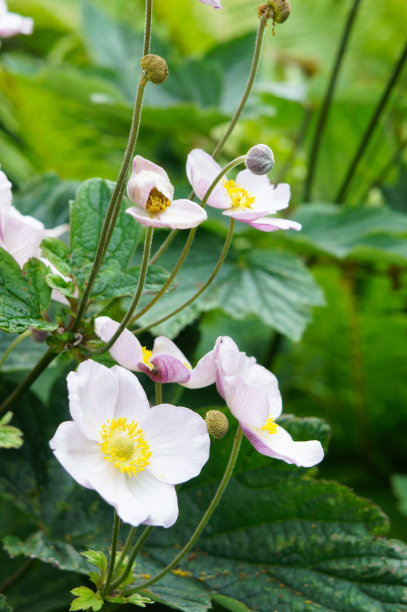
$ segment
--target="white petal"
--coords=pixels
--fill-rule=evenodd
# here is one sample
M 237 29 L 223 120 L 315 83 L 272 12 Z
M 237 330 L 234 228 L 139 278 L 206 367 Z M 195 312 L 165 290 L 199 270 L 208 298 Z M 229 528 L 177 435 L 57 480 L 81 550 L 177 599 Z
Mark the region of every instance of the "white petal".
M 102 425 L 114 416 L 115 408 L 119 390 L 119 380 L 113 371 L 94 361 L 88 360 L 79 365 L 77 372 L 70 372 L 67 377 L 70 412 L 73 419 L 84 436 L 91 440 L 99 441 L 101 437 L 100 433 Z
M 122 417 L 130 421 L 134 420 L 138 422 L 144 417 L 146 413 L 150 411 L 150 407 L 147 397 L 143 388 L 135 375 L 120 366 L 114 366 L 111 370 L 115 375 L 118 381 L 119 389 L 114 416 L 115 420 Z
M 272 185 L 266 175 L 255 175 L 246 169 L 238 174 L 235 181 L 242 187 L 249 191 L 255 198 L 255 203 L 256 209 L 261 209 L 273 211 L 281 210 L 287 208 L 290 198 L 290 186 L 284 182 L 276 186 Z
M 210 440 L 205 422 L 199 415 L 187 408 L 166 404 L 162 404 L 152 408 L 141 424 L 152 453 L 150 460 L 150 464 L 146 469 L 158 479 L 171 484 L 177 484 L 188 480 L 199 474 L 209 455 Z
M 21 267 L 32 257 L 40 257 L 40 252 L 39 245 L 46 236 L 46 231 L 42 223 L 32 217 L 23 215 L 12 206 L 5 208 L 0 211 L 0 224 L 3 236 L 4 248 L 14 257 Z
M 292 229 L 297 231 L 301 230 L 302 227 L 300 223 L 286 219 L 277 218 L 269 217 L 262 217 L 254 220 L 244 221 L 252 227 L 261 231 L 270 232 L 280 230 L 280 229 L 285 230 Z
M 169 180 L 154 172 L 144 170 L 131 176 L 128 182 L 127 189 L 127 193 L 130 199 L 137 205 L 145 209 L 145 207 L 151 192 L 155 188 L 164 196 L 171 201 L 174 194 L 174 189 Z
M 152 357 L 158 354 L 163 353 L 171 355 L 180 361 L 184 364 L 190 365 L 190 363 L 180 349 L 169 339 L 163 336 L 158 336 L 154 342 L 152 353 Z
M 214 383 L 216 378 L 215 350 L 212 350 L 200 359 L 196 367 L 192 370 L 190 379 L 182 384 L 187 388 L 193 389 L 205 387 Z
M 0 16 L 0 38 L 4 37 L 9 37 L 13 36 L 17 34 L 23 34 L 28 35 L 32 33 L 34 23 L 32 19 L 28 17 L 24 17 L 18 14 L 14 13 L 7 13 Z
M 130 370 L 136 371 L 140 371 L 138 364 L 143 361 L 143 355 L 141 345 L 137 338 L 127 329 L 125 329 L 110 349 L 111 356 L 116 360 L 118 364 Z M 120 324 L 106 316 L 95 318 L 95 333 L 105 342 L 109 341 L 120 325 Z
M 81 485 L 87 488 L 94 488 L 88 479 L 90 474 L 104 463 L 104 457 L 97 443 L 90 440 L 82 434 L 74 422 L 70 421 L 60 424 L 54 436 L 50 442 L 50 446 L 56 457 L 67 472 Z
M 139 207 L 132 207 L 127 209 L 126 212 L 135 218 L 143 225 L 148 226 L 175 229 L 187 229 L 195 227 L 207 219 L 207 213 L 198 205 L 190 200 L 174 200 L 166 210 L 160 213 L 150 213 L 144 209 Z
M 202 150 L 198 149 L 194 149 L 189 153 L 187 161 L 186 170 L 188 179 L 198 197 L 202 200 L 213 181 L 221 170 L 220 166 L 212 157 Z M 211 194 L 207 202 L 209 206 L 223 209 L 231 206 L 231 201 L 221 180 Z
M 12 200 L 11 183 L 4 172 L 0 170 L 0 210 L 11 205 Z
M 172 526 L 178 518 L 178 506 L 175 488 L 173 485 L 162 482 L 158 480 L 147 471 L 144 471 L 135 478 L 128 478 L 128 485 L 130 490 L 140 506 L 147 509 L 148 514 L 147 518 L 143 520 L 143 524 L 159 526 L 167 528 Z
M 321 443 L 316 440 L 301 442 L 297 442 L 293 441 L 289 433 L 279 426 L 276 433 L 271 434 L 260 429 L 256 429 L 241 423 L 242 428 L 245 435 L 253 445 L 261 454 L 285 461 L 287 463 L 296 465 L 300 467 L 311 467 L 322 461 L 324 454 Z

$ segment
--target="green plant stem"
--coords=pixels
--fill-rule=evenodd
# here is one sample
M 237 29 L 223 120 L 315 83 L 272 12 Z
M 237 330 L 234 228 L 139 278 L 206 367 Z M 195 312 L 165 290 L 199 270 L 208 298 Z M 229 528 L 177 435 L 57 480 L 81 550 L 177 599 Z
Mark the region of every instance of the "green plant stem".
M 372 181 L 370 183 L 361 196 L 360 201 L 363 202 L 367 197 L 369 193 L 373 188 L 377 188 L 381 186 L 385 180 L 389 172 L 399 163 L 402 158 L 402 154 L 407 146 L 407 139 L 403 139 L 398 146 L 396 151 L 389 161 L 385 165 L 380 172 L 376 178 Z
M 161 289 L 144 308 L 139 311 L 135 317 L 133 317 L 132 322 L 136 321 L 141 316 L 146 312 L 156 303 L 169 287 L 182 265 L 190 249 L 197 230 L 197 228 L 190 229 L 190 231 L 186 242 L 182 252 L 173 270 Z M 229 170 L 245 161 L 246 156 L 244 155 L 236 158 L 230 162 L 220 171 L 211 184 L 204 196 L 201 203 L 203 209 L 206 205 L 207 201 L 216 186 L 221 179 Z
M 253 86 L 256 77 L 261 53 L 265 29 L 269 15 L 267 10 L 262 16 L 259 23 L 255 44 L 253 57 L 250 71 L 247 83 L 240 102 L 236 110 L 224 135 L 218 143 L 212 153 L 212 157 L 215 159 L 219 155 L 232 132 L 245 106 Z
M 140 300 L 144 287 L 149 262 L 153 232 L 153 227 L 147 227 L 145 236 L 144 249 L 140 272 L 136 293 L 128 310 L 115 333 L 113 335 L 103 346 L 91 352 L 92 355 L 97 355 L 102 354 L 111 348 L 111 347 L 129 323 L 134 312 Z
M 168 248 L 175 238 L 179 231 L 180 230 L 172 230 L 168 235 L 156 252 L 150 261 L 150 265 L 153 265 L 161 256 Z
M 120 519 L 117 514 L 116 509 L 114 512 L 114 517 L 112 534 L 111 549 L 108 570 L 106 579 L 105 584 L 100 594 L 103 596 L 108 592 L 114 571 L 116 556 L 118 537 L 120 525 Z
M 80 324 L 81 319 L 86 309 L 94 282 L 101 265 L 109 243 L 120 208 L 126 179 L 130 164 L 133 156 L 138 134 L 140 123 L 144 92 L 147 82 L 142 73 L 138 86 L 137 91 L 128 141 L 122 165 L 119 174 L 108 208 L 99 239 L 94 261 L 90 274 L 86 288 L 82 297 L 74 323 L 71 331 L 75 331 Z
M 110 586 L 110 591 L 112 591 L 120 585 L 124 581 L 125 581 L 128 575 L 131 571 L 135 560 L 138 553 L 147 539 L 151 533 L 154 527 L 152 526 L 147 526 L 143 531 L 141 535 L 135 545 L 132 551 L 127 564 L 123 572 Z
M 334 201 L 342 203 L 346 197 L 349 187 L 358 165 L 381 116 L 389 97 L 392 92 L 403 69 L 407 56 L 407 44 L 406 44 L 399 57 L 392 74 L 387 84 L 379 101 L 368 125 L 363 135 L 359 146 L 351 162 L 342 184 Z
M 131 544 L 134 538 L 135 532 L 136 534 L 137 528 L 135 527 L 131 527 L 124 546 L 116 563 L 115 568 L 116 569 L 120 569 L 121 566 Z
M 304 195 L 304 201 L 309 201 L 311 197 L 314 178 L 320 148 L 320 144 L 328 116 L 338 76 L 350 36 L 361 0 L 354 0 L 347 18 L 329 82 L 315 130 L 311 148 L 308 166 L 308 171 L 305 184 Z
M 43 356 L 29 373 L 4 402 L 0 405 L 0 415 L 7 411 L 11 404 L 17 400 L 33 383 L 52 361 L 57 355 L 52 349 L 49 349 Z
M 151 37 L 152 23 L 152 18 L 153 0 L 146 0 L 145 13 L 145 25 L 144 36 L 143 55 L 149 54 L 150 50 Z
M 31 569 L 35 565 L 39 563 L 39 559 L 27 559 L 10 577 L 0 584 L 0 593 L 4 593 L 22 579 Z
M 221 267 L 226 257 L 233 235 L 235 222 L 232 217 L 230 220 L 228 232 L 221 254 L 215 267 L 212 273 L 208 279 L 196 293 L 183 304 L 173 311 L 160 319 L 142 328 L 138 329 L 135 333 L 135 336 L 165 321 L 184 309 L 199 297 L 213 281 Z
M 30 328 L 23 333 L 16 337 L 7 348 L 3 354 L 2 358 L 0 360 L 0 368 L 1 368 L 11 353 L 21 341 L 28 337 L 31 333 L 31 332 Z
M 162 404 L 162 384 L 159 382 L 155 382 L 155 404 L 157 405 Z
M 307 104 L 304 108 L 304 115 L 299 128 L 297 135 L 294 140 L 292 148 L 285 162 L 276 177 L 273 181 L 277 184 L 283 181 L 287 173 L 292 166 L 296 158 L 296 155 L 301 146 L 304 141 L 306 134 L 307 133 L 312 115 L 312 108 Z
M 181 560 L 191 549 L 198 539 L 217 506 L 230 479 L 236 462 L 243 434 L 239 424 L 235 437 L 230 457 L 224 474 L 216 492 L 212 500 L 202 518 L 188 542 L 170 563 L 160 572 L 155 576 L 130 591 L 126 592 L 127 595 L 143 589 L 151 585 L 159 580 L 175 567 Z

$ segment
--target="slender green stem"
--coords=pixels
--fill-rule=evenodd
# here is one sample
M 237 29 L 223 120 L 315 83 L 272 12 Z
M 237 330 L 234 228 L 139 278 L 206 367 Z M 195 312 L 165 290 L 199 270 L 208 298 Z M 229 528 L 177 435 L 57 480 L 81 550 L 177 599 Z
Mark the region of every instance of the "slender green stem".
M 213 281 L 222 265 L 225 259 L 232 239 L 235 223 L 232 217 L 230 221 L 228 232 L 221 254 L 215 267 L 212 273 L 208 279 L 196 293 L 183 304 L 173 311 L 160 319 L 142 328 L 138 329 L 135 333 L 135 336 L 165 321 L 184 309 L 199 297 Z
M 130 164 L 132 159 L 139 129 L 141 116 L 144 92 L 147 82 L 142 73 L 138 86 L 128 141 L 122 165 L 108 208 L 99 239 L 94 261 L 90 274 L 87 285 L 78 308 L 78 312 L 71 331 L 75 331 L 80 324 L 81 319 L 86 309 L 94 282 L 101 265 L 109 243 L 120 208 L 125 183 Z
M 312 144 L 308 166 L 308 171 L 305 184 L 304 195 L 304 201 L 309 201 L 311 195 L 315 172 L 320 148 L 320 144 L 328 116 L 338 76 L 350 36 L 352 28 L 355 22 L 358 8 L 361 0 L 354 0 L 347 18 L 333 68 L 316 127 Z
M 23 380 L 9 396 L 0 406 L 0 415 L 7 411 L 11 404 L 17 400 L 34 382 L 58 354 L 51 349 L 49 349 L 38 362 Z
M 364 202 L 368 195 L 371 190 L 375 187 L 380 187 L 385 180 L 388 174 L 400 161 L 402 157 L 403 152 L 407 146 L 407 139 L 403 139 L 399 144 L 395 153 L 385 165 L 380 172 L 376 178 L 370 182 L 368 186 L 365 190 L 360 198 L 360 202 Z
M 31 329 L 29 329 L 23 333 L 19 335 L 12 341 L 3 354 L 2 358 L 0 360 L 0 368 L 1 368 L 11 353 L 21 341 L 28 337 L 31 333 Z
M 197 228 L 190 229 L 190 231 L 186 242 L 182 252 L 172 272 L 160 290 L 144 308 L 139 311 L 135 317 L 133 317 L 132 322 L 136 321 L 140 317 L 152 307 L 156 303 L 169 287 L 182 265 L 191 247 Z M 207 201 L 215 187 L 221 179 L 229 170 L 245 161 L 246 156 L 244 155 L 236 158 L 230 162 L 220 171 L 211 184 L 204 196 L 201 203 L 203 209 L 206 205 Z
M 150 261 L 150 265 L 154 264 L 168 248 L 175 238 L 179 231 L 180 230 L 172 230 L 168 235 L 154 255 L 151 259 Z
M 143 291 L 148 268 L 153 234 L 153 227 L 147 227 L 145 236 L 144 249 L 140 272 L 136 293 L 128 310 L 115 333 L 113 335 L 103 346 L 91 352 L 92 355 L 98 355 L 103 353 L 110 349 L 117 339 L 128 325 L 139 302 Z
M 283 181 L 287 173 L 292 166 L 296 158 L 296 155 L 301 146 L 304 141 L 310 122 L 312 115 L 312 109 L 308 104 L 304 109 L 304 115 L 299 128 L 297 135 L 294 140 L 292 148 L 285 162 L 278 173 L 276 178 L 272 180 L 277 184 Z
M 114 512 L 114 517 L 112 534 L 111 549 L 108 570 L 105 585 L 102 590 L 101 595 L 105 595 L 109 590 L 110 585 L 113 575 L 115 564 L 116 558 L 117 544 L 120 525 L 120 519 L 117 514 L 116 509 Z
M 124 546 L 117 561 L 115 566 L 115 570 L 120 570 L 121 564 L 122 566 L 123 561 L 127 554 L 129 547 L 130 547 L 137 529 L 136 527 L 131 527 Z
M 140 585 L 135 589 L 127 591 L 126 595 L 143 589 L 151 585 L 159 580 L 175 567 L 181 560 L 191 549 L 198 539 L 217 506 L 230 479 L 236 462 L 243 434 L 241 427 L 238 426 L 229 460 L 224 474 L 216 492 L 212 500 L 202 518 L 188 542 L 170 563 L 160 572 L 155 576 Z
M 149 54 L 150 50 L 151 35 L 152 25 L 152 18 L 153 0 L 146 0 L 145 15 L 145 27 L 144 36 L 143 55 Z
M 247 83 L 238 107 L 224 135 L 218 143 L 212 153 L 212 157 L 215 159 L 220 153 L 233 130 L 245 106 L 253 86 L 257 72 L 260 58 L 264 35 L 266 24 L 269 17 L 268 11 L 266 11 L 261 18 L 258 27 L 251 67 Z
M 351 182 L 357 167 L 373 133 L 378 123 L 379 119 L 403 69 L 407 56 L 407 43 L 403 49 L 396 64 L 392 74 L 387 84 L 379 101 L 368 125 L 363 135 L 359 146 L 351 162 L 342 184 L 334 201 L 341 203 L 346 196 Z
M 131 571 L 135 560 L 138 553 L 147 539 L 151 533 L 154 527 L 148 525 L 144 530 L 135 545 L 132 551 L 127 564 L 123 572 L 110 586 L 110 591 L 112 591 L 120 585 L 127 577 Z
M 14 574 L 0 584 L 0 593 L 4 593 L 22 579 L 31 569 L 35 565 L 39 563 L 39 559 L 28 559 L 16 570 Z
M 159 382 L 155 382 L 155 404 L 157 405 L 162 404 L 162 384 Z

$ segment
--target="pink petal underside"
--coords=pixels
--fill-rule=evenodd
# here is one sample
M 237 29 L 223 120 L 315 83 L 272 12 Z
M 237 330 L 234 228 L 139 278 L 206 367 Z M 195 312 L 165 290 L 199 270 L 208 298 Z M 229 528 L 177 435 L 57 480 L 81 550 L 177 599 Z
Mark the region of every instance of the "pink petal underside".
M 185 364 L 186 363 L 190 367 L 190 363 L 182 352 L 176 345 L 176 344 L 169 339 L 164 336 L 158 336 L 154 341 L 152 352 L 153 357 L 162 353 L 172 356 L 180 361 Z
M 311 467 L 322 461 L 324 454 L 320 441 L 314 440 L 303 442 L 297 442 L 293 441 L 289 433 L 279 426 L 276 433 L 271 434 L 260 429 L 255 429 L 241 422 L 242 430 L 252 444 L 261 454 L 285 461 L 287 463 L 296 465 L 300 467 Z
M 141 345 L 138 339 L 126 328 L 113 345 L 109 351 L 112 357 L 116 360 L 118 364 L 130 370 L 139 371 L 138 363 L 143 360 L 143 355 Z M 96 318 L 95 323 L 95 333 L 105 342 L 109 341 L 119 326 L 119 323 L 105 316 Z
M 198 197 L 202 200 L 213 181 L 221 170 L 220 165 L 209 155 L 205 152 L 199 149 L 194 149 L 189 153 L 187 161 L 186 171 L 188 179 Z M 224 209 L 230 207 L 231 201 L 221 180 L 211 194 L 207 202 L 208 205 L 217 208 Z
M 222 7 L 219 1 L 220 0 L 199 0 L 203 3 L 211 6 L 215 9 L 221 9 Z
M 138 173 L 144 170 L 156 173 L 163 177 L 169 182 L 170 182 L 169 178 L 166 172 L 163 168 L 156 164 L 146 159 L 139 155 L 136 155 L 133 161 L 133 172 Z
M 189 380 L 191 373 L 191 369 L 184 363 L 172 355 L 161 353 L 151 357 L 150 362 L 155 368 L 152 370 L 144 370 L 150 377 L 153 380 L 157 382 L 168 383 L 179 383 L 181 384 Z
M 131 207 L 125 211 L 132 216 L 143 225 L 148 226 L 175 229 L 189 229 L 197 226 L 207 219 L 207 214 L 199 205 L 191 201 L 181 199 L 179 200 L 174 200 L 166 210 L 160 213 L 156 213 L 152 214 L 145 210 L 139 207 Z
M 214 383 L 216 379 L 215 351 L 213 350 L 200 359 L 196 367 L 192 370 L 190 379 L 182 385 L 188 388 L 195 389 L 205 387 Z
M 267 217 L 262 217 L 252 221 L 246 221 L 250 226 L 258 230 L 266 232 L 271 232 L 279 230 L 287 230 L 292 229 L 298 231 L 300 231 L 302 227 L 300 223 L 286 219 Z
M 10 207 L 12 200 L 11 183 L 4 172 L 0 170 L 0 211 L 5 207 Z
M 40 257 L 40 245 L 42 241 L 46 236 L 46 231 L 42 223 L 30 216 L 21 215 L 12 205 L 0 212 L 1 222 L 0 222 L 5 250 L 6 250 L 14 257 L 21 267 L 32 257 Z
M 224 398 L 227 405 L 235 417 L 241 422 L 247 423 L 254 427 L 262 427 L 266 422 L 269 412 L 269 400 L 267 391 L 265 389 L 251 385 L 242 378 L 237 376 L 227 376 L 223 378 L 224 392 Z

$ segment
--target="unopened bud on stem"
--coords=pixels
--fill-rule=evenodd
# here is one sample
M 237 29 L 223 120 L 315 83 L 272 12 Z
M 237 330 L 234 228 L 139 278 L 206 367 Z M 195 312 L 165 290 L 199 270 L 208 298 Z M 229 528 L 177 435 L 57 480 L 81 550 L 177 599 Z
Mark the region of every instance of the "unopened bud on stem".
M 266 144 L 259 144 L 254 146 L 248 151 L 245 162 L 246 167 L 250 170 L 250 172 L 256 175 L 265 175 L 273 169 L 275 161 L 274 160 L 274 156 L 272 151 Z
M 221 439 L 227 434 L 229 427 L 228 419 L 223 413 L 217 410 L 209 410 L 205 416 L 205 420 L 209 434 L 217 439 Z
M 142 57 L 140 64 L 143 69 L 148 80 L 155 84 L 162 84 L 167 80 L 169 72 L 168 71 L 168 67 L 166 61 L 160 56 L 153 54 L 149 54 Z
M 269 17 L 273 19 L 273 23 L 281 23 L 285 22 L 288 18 L 290 14 L 290 5 L 288 0 L 269 0 L 263 4 L 259 5 L 258 10 L 259 18 L 266 12 L 268 12 Z

